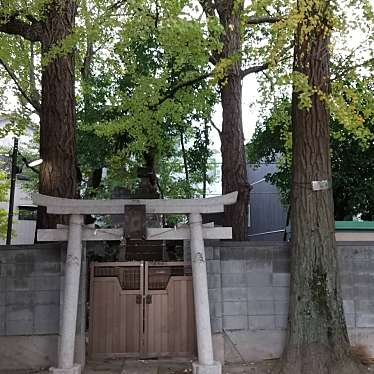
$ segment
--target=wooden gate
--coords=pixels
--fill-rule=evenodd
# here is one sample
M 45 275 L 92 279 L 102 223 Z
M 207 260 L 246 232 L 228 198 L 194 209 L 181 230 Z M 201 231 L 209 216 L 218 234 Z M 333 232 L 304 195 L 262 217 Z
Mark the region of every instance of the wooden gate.
M 133 262 L 95 263 L 91 265 L 90 296 L 89 353 L 91 358 L 115 357 L 139 357 L 143 358 L 166 357 L 192 357 L 196 355 L 196 344 L 191 267 L 190 263 L 176 262 L 142 262 Z

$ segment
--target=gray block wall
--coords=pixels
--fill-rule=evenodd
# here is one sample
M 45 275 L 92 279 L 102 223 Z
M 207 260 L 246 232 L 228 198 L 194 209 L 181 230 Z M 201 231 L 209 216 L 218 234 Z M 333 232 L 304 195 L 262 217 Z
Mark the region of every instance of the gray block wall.
M 17 335 L 54 334 L 58 332 L 59 324 L 59 316 L 61 269 L 61 245 L 38 245 L 33 248 L 29 246 L 23 246 L 1 247 L 0 254 L 0 293 L 1 317 L 0 335 L 12 336 Z
M 20 369 L 47 366 L 55 363 L 57 352 L 57 340 L 61 319 L 61 309 L 63 301 L 64 262 L 66 257 L 66 243 L 44 244 L 0 247 L 0 369 Z M 86 283 L 85 262 L 83 262 L 82 271 L 79 310 L 77 325 L 77 341 L 84 341 L 85 329 L 85 293 Z M 79 347 L 77 354 L 77 359 L 84 360 L 84 347 Z
M 283 348 L 288 316 L 289 270 L 289 250 L 286 242 L 223 242 L 206 243 L 206 252 L 212 333 L 223 335 L 225 342 L 225 358 L 229 361 L 240 361 L 279 357 Z M 374 243 L 351 242 L 347 243 L 339 242 L 338 248 L 345 316 L 352 343 L 357 342 L 367 345 L 374 352 Z

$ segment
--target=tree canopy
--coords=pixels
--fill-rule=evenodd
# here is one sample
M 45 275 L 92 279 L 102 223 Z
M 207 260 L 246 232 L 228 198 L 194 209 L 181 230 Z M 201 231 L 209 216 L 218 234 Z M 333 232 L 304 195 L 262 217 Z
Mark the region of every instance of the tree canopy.
M 332 183 L 334 194 L 334 211 L 336 220 L 352 219 L 353 216 L 359 215 L 363 219 L 371 220 L 374 214 L 373 206 L 374 198 L 372 186 L 373 182 L 372 169 L 374 165 L 374 145 L 371 134 L 368 140 L 360 136 L 361 132 L 356 133 L 346 128 L 342 122 L 335 116 L 330 116 L 330 137 L 332 172 Z M 258 123 L 252 140 L 246 146 L 247 158 L 250 163 L 256 164 L 260 162 L 278 162 L 278 171 L 266 178 L 277 186 L 285 203 L 288 204 L 290 200 L 290 183 L 292 158 L 291 153 L 291 103 L 286 97 L 278 101 L 270 115 L 263 121 Z M 346 87 L 350 87 L 355 96 L 358 113 L 363 120 L 364 133 L 373 134 L 373 123 L 374 93 L 371 80 L 364 79 L 348 82 Z M 348 104 L 352 99 L 347 97 Z
M 39 113 L 40 105 L 34 105 L 32 98 L 40 97 L 40 74 L 45 64 L 57 55 L 69 52 L 76 45 L 75 66 L 77 84 L 78 142 L 78 157 L 84 180 L 82 186 L 84 192 L 94 173 L 103 167 L 109 167 L 109 185 L 130 184 L 137 179 L 136 170 L 150 151 L 160 169 L 162 160 L 178 156 L 183 141 L 183 157 L 178 160 L 185 165 L 184 172 L 189 174 L 189 183 L 182 183 L 179 177 L 177 184 L 184 185 L 182 197 L 196 189 L 193 185 L 202 182 L 201 173 L 196 172 L 196 167 L 204 167 L 201 162 L 193 163 L 198 159 L 206 164 L 211 154 L 207 142 L 196 138 L 203 128 L 209 129 L 210 113 L 217 98 L 214 87 L 207 79 L 211 73 L 208 61 L 208 50 L 218 48 L 219 42 L 212 24 L 208 35 L 205 23 L 187 16 L 184 9 L 189 3 L 169 1 L 157 3 L 147 1 L 139 2 L 104 2 L 82 1 L 78 10 L 76 24 L 71 34 L 60 43 L 55 45 L 42 59 L 39 44 L 4 34 L 0 35 L 12 43 L 1 43 L 10 47 L 4 53 L 4 84 L 11 83 L 19 100 L 19 111 L 24 119 L 22 123 L 29 123 L 31 114 Z M 41 2 L 38 7 L 24 11 L 37 20 L 47 2 Z M 21 122 L 19 114 L 14 122 L 20 128 Z M 22 53 L 18 53 L 19 43 L 23 46 Z M 16 115 L 13 108 L 7 117 Z M 10 7 L 8 13 L 12 15 L 15 8 Z M 164 186 L 165 191 L 170 191 L 170 186 Z M 197 151 L 204 157 L 195 157 Z M 177 166 L 173 174 L 179 174 Z
M 294 30 L 300 18 L 295 2 L 258 0 L 247 4 L 240 1 L 227 2 L 193 1 L 99 1 L 85 0 L 78 3 L 75 22 L 70 32 L 45 52 L 37 37 L 49 0 L 36 1 L 30 6 L 26 1 L 4 2 L 1 24 L 0 71 L 2 92 L 12 91 L 18 98 L 17 107 L 9 111 L 4 98 L 3 109 L 20 130 L 36 118 L 41 109 L 41 77 L 46 65 L 58 57 L 74 52 L 75 97 L 77 114 L 77 151 L 80 173 L 83 178 L 79 187 L 83 197 L 95 190 L 107 194 L 113 186 L 124 184 L 135 187 L 139 180 L 139 170 L 147 164 L 152 168 L 153 182 L 157 189 L 162 188 L 164 195 L 190 196 L 203 192 L 207 163 L 213 165 L 208 143 L 211 115 L 214 105 L 221 100 L 225 108 L 224 131 L 220 130 L 224 160 L 224 180 L 233 181 L 238 177 L 241 181 L 232 184 L 232 188 L 242 187 L 241 210 L 245 213 L 248 187 L 244 172 L 235 172 L 231 179 L 230 172 L 238 167 L 245 171 L 245 158 L 239 155 L 243 141 L 240 111 L 232 111 L 233 106 L 241 108 L 240 96 L 231 95 L 228 91 L 239 87 L 243 78 L 250 73 L 259 73 L 264 106 L 268 108 L 288 92 L 291 82 L 301 92 L 303 105 L 308 106 L 311 92 L 305 79 L 291 70 L 291 61 Z M 371 48 L 362 53 L 354 46 L 350 48 L 336 48 L 332 58 L 333 70 L 333 96 L 326 98 L 332 116 L 357 138 L 368 141 L 371 136 L 355 108 L 355 90 L 344 83 L 372 69 Z M 363 21 L 372 17 L 370 2 L 362 1 L 352 4 L 348 1 L 337 6 L 334 21 L 333 42 L 337 45 L 349 39 L 343 36 L 350 29 L 362 30 L 373 27 Z M 287 130 L 282 131 L 282 138 L 287 146 L 291 144 Z M 102 167 L 109 168 L 109 177 L 103 185 Z M 357 17 L 348 17 L 348 6 L 352 6 Z M 369 31 L 366 43 L 362 43 L 361 48 L 366 48 L 372 38 Z M 241 228 L 244 215 L 237 214 L 241 222 L 233 226 Z M 229 97 L 238 97 L 236 105 Z M 230 89 L 230 79 L 236 82 Z M 228 46 L 235 39 L 237 44 Z

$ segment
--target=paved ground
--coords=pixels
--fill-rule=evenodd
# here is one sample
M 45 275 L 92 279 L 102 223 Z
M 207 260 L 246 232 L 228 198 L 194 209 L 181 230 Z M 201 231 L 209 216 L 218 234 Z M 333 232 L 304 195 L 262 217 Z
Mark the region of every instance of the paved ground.
M 90 362 L 84 373 L 87 374 L 186 374 L 191 373 L 191 362 L 172 360 L 174 361 L 162 360 L 113 360 L 105 362 Z M 259 363 L 237 364 L 227 365 L 222 369 L 223 374 L 267 374 L 271 373 L 272 361 L 264 361 Z
M 181 361 L 175 360 L 171 361 L 165 360 L 125 360 L 120 359 L 116 360 L 106 360 L 98 362 L 89 362 L 83 374 L 190 374 L 192 370 L 191 367 L 191 362 Z M 272 368 L 276 362 L 275 360 L 267 360 L 261 362 L 242 364 L 233 364 L 225 365 L 222 371 L 222 374 L 272 374 Z M 49 374 L 48 370 L 13 370 L 11 371 L 0 371 L 0 374 Z M 374 366 L 368 369 L 368 373 L 374 373 Z
M 190 361 L 176 360 L 128 360 L 119 359 L 115 360 L 92 361 L 88 363 L 84 371 L 84 374 L 188 374 L 192 372 Z M 225 365 L 222 371 L 223 374 L 267 374 L 271 373 L 272 361 L 264 361 L 259 363 L 237 364 Z M 11 371 L 0 371 L 0 374 L 49 374 L 48 370 L 13 370 Z
M 97 362 L 91 360 L 85 370 L 85 374 L 188 374 L 192 372 L 191 365 L 191 361 L 175 360 L 170 361 L 168 360 L 109 360 Z M 222 372 L 224 374 L 270 374 L 274 361 L 269 360 L 255 363 L 224 365 Z

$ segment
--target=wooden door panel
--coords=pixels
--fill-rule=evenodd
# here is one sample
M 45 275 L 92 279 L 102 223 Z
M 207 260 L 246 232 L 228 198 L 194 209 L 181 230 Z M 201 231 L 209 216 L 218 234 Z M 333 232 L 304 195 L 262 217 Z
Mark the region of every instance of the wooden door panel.
M 140 320 L 141 314 L 141 304 L 136 304 L 136 295 L 122 294 L 121 297 L 121 328 L 118 330 L 122 332 L 121 336 L 121 340 L 122 344 L 118 352 L 136 353 L 141 351 L 141 329 L 142 321 Z M 114 328 L 118 328 L 115 325 Z
M 127 292 L 122 290 L 120 286 L 117 278 L 99 278 L 94 281 L 93 302 L 92 308 L 93 318 L 92 322 L 93 330 L 92 348 L 91 352 L 93 355 L 100 354 L 140 353 L 141 336 L 140 338 L 141 316 L 141 304 L 136 303 L 137 294 Z
M 196 355 L 196 343 L 192 280 L 187 269 L 190 265 L 183 263 L 148 263 L 133 262 L 129 263 L 106 263 L 94 264 L 91 269 L 89 349 L 89 353 L 91 358 L 116 357 L 192 357 Z
M 90 294 L 90 318 L 89 341 L 89 353 L 91 357 L 99 357 L 138 356 L 141 351 L 143 314 L 142 304 L 137 302 L 137 298 L 143 294 L 143 273 L 142 268 L 138 263 L 139 271 L 134 271 L 136 264 L 131 264 L 127 270 L 126 263 L 120 263 L 121 268 L 115 263 L 110 264 L 100 264 L 95 276 L 94 265 L 91 271 Z M 137 274 L 139 279 L 135 279 Z M 117 276 L 110 276 L 116 274 Z
M 180 356 L 193 356 L 196 352 L 195 324 L 192 283 L 192 277 L 183 276 L 185 277 L 172 277 L 168 287 L 169 328 L 169 351 L 173 354 Z
M 152 296 L 152 304 L 146 304 L 145 319 L 146 323 L 145 328 L 145 348 L 144 352 L 146 356 L 180 356 L 191 357 L 195 355 L 196 350 L 195 327 L 193 302 L 192 281 L 192 277 L 180 276 L 172 277 L 169 280 L 166 290 L 161 290 L 147 291 L 147 294 Z
M 154 293 L 149 295 L 152 297 L 151 304 L 145 304 L 145 343 L 144 352 L 146 356 L 157 356 L 164 352 L 168 352 L 168 310 L 167 305 L 168 297 L 165 291 L 162 293 Z

